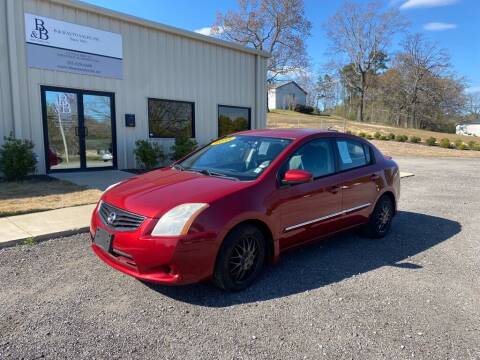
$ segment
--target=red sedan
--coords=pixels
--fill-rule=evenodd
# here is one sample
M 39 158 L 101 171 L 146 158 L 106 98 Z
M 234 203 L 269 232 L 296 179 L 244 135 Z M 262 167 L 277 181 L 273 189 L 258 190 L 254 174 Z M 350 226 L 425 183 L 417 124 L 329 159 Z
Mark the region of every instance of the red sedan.
M 92 248 L 99 257 L 110 266 L 144 281 L 165 284 L 187 284 L 211 278 L 219 287 L 228 290 L 241 290 L 252 283 L 267 262 L 276 262 L 284 250 L 311 242 L 353 227 L 361 227 L 370 237 L 379 238 L 386 235 L 396 212 L 400 183 L 398 166 L 370 143 L 360 138 L 339 132 L 302 129 L 247 130 L 214 141 L 168 167 L 137 176 L 112 186 L 105 192 L 93 213 L 90 230 L 93 241 Z

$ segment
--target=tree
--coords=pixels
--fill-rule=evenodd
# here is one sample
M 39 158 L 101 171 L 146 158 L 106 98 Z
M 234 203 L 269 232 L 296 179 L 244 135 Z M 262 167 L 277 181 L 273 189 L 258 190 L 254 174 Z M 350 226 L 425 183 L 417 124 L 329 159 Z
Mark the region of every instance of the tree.
M 450 67 L 448 54 L 444 50 L 439 48 L 436 44 L 430 42 L 422 35 L 417 33 L 413 35 L 408 35 L 402 45 L 402 49 L 396 56 L 395 65 L 402 77 L 402 85 L 407 97 L 409 116 L 409 122 L 408 126 L 418 128 L 420 127 L 418 116 L 418 108 L 421 102 L 425 102 L 429 97 L 431 100 L 435 90 L 439 90 L 438 83 L 434 80 L 446 75 L 446 70 Z
M 267 62 L 267 79 L 270 84 L 280 75 L 290 75 L 308 66 L 308 58 L 305 46 L 305 39 L 310 35 L 311 23 L 305 18 L 303 0 L 238 0 L 240 11 L 229 11 L 225 14 L 219 13 L 212 29 L 213 33 L 226 40 L 235 42 L 268 52 L 272 55 Z
M 337 80 L 332 76 L 326 73 L 323 77 L 320 75 L 317 82 L 317 95 L 318 93 L 317 101 L 317 108 L 318 106 L 318 101 L 321 101 L 323 106 L 323 112 L 327 109 L 331 108 L 335 105 L 336 101 L 336 92 Z
M 402 17 L 397 9 L 382 11 L 381 3 L 375 1 L 364 5 L 347 0 L 325 24 L 326 34 L 331 44 L 331 50 L 338 58 L 340 72 L 348 70 L 351 76 L 342 76 L 351 89 L 358 93 L 359 99 L 357 109 L 357 120 L 364 121 L 365 98 L 368 87 L 368 75 L 386 60 L 387 49 L 394 35 L 405 28 L 406 24 Z M 344 68 L 348 65 L 349 69 Z
M 468 117 L 473 120 L 480 120 L 480 92 L 472 92 L 474 93 L 469 93 L 466 97 L 466 106 L 465 104 L 466 111 L 469 116 Z

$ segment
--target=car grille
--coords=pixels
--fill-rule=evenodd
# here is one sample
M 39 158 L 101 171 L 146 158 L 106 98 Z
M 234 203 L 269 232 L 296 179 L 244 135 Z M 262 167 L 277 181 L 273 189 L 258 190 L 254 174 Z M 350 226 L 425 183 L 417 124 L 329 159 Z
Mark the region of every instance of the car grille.
M 121 231 L 132 231 L 137 229 L 141 225 L 145 218 L 145 217 L 122 210 L 104 202 L 103 201 L 100 205 L 98 212 L 104 224 L 116 230 Z

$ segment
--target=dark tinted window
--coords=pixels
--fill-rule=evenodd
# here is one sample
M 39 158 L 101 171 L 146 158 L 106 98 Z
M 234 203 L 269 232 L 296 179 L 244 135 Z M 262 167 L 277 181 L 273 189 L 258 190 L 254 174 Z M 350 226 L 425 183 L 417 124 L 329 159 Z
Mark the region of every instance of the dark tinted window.
M 335 173 L 335 168 L 334 157 L 330 141 L 323 139 L 319 139 L 317 140 L 313 140 L 303 146 L 294 153 L 290 159 L 285 170 L 296 169 L 300 169 L 308 171 L 313 174 L 314 177 L 319 177 Z
M 357 141 L 348 139 L 341 139 L 336 141 L 340 162 L 340 169 L 345 170 L 363 166 L 368 165 L 371 161 L 369 147 Z
M 218 105 L 218 135 L 219 137 L 227 135 L 234 132 L 242 131 L 250 129 L 250 108 L 228 106 Z
M 194 137 L 194 103 L 178 101 L 154 99 L 148 99 L 149 135 L 151 138 L 162 137 L 174 137 L 179 134 L 184 134 L 189 137 Z

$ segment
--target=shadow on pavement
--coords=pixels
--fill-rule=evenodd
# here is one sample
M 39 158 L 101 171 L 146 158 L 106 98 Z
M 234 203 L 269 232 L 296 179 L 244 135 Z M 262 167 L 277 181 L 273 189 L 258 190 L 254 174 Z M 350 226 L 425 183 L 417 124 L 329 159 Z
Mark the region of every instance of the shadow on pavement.
M 458 222 L 434 216 L 404 211 L 400 211 L 395 218 L 389 235 L 383 239 L 375 240 L 360 237 L 354 233 L 350 232 L 283 254 L 279 265 L 267 267 L 261 277 L 249 288 L 242 292 L 234 293 L 227 293 L 215 288 L 212 284 L 204 283 L 180 287 L 168 287 L 151 284 L 146 285 L 153 290 L 180 301 L 208 307 L 224 307 L 238 304 L 269 300 L 318 288 L 323 286 L 341 281 L 354 275 L 358 275 L 385 266 L 392 266 L 413 271 L 422 267 L 409 262 L 404 262 L 407 258 L 424 251 L 450 238 L 461 231 L 461 226 Z

